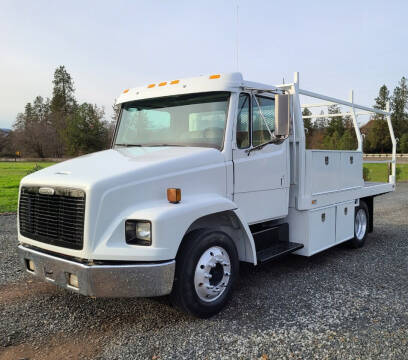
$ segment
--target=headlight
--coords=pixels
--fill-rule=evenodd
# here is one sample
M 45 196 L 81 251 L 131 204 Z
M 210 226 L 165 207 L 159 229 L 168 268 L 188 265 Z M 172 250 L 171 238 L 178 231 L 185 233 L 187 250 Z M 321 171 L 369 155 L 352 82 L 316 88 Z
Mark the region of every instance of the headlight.
M 151 245 L 151 224 L 149 221 L 131 220 L 127 220 L 125 223 L 125 229 L 126 243 L 131 244 L 149 246 Z

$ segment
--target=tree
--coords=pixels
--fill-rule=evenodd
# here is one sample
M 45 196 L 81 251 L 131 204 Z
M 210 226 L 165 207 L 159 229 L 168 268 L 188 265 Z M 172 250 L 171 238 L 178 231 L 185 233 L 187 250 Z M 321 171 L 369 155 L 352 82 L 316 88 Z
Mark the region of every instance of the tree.
M 24 112 L 17 115 L 16 121 L 13 126 L 15 132 L 14 141 L 18 148 L 29 154 L 34 154 L 39 157 L 44 158 L 49 146 L 49 129 L 50 131 L 49 122 L 49 99 L 45 100 L 40 96 L 37 96 L 33 103 L 27 103 Z
M 402 135 L 408 132 L 408 115 L 406 111 L 408 110 L 408 92 L 407 79 L 404 77 L 402 77 L 397 87 L 394 89 L 392 99 L 391 97 L 392 112 L 392 117 L 391 115 L 395 136 L 401 139 Z
M 83 103 L 78 107 L 76 112 L 70 116 L 67 127 L 66 136 L 65 140 L 67 144 L 69 154 L 74 155 L 82 154 L 97 151 L 106 148 L 108 137 L 108 131 L 106 122 L 103 120 L 104 114 L 104 110 L 96 105 L 94 105 L 87 103 Z
M 73 81 L 71 75 L 66 71 L 65 66 L 60 66 L 54 71 L 53 88 L 53 95 L 51 101 L 51 111 L 54 113 L 60 113 L 67 114 L 71 113 L 76 104 L 76 101 L 74 95 L 75 90 Z
M 327 129 L 327 135 L 332 137 L 334 133 L 337 133 L 337 136 L 341 137 L 344 133 L 345 129 L 344 120 L 342 116 L 336 116 L 329 118 Z M 333 105 L 328 106 L 328 113 L 332 115 L 335 114 L 340 114 L 341 112 L 340 108 L 337 104 L 333 104 Z
M 323 129 L 327 128 L 328 124 L 328 119 L 324 117 L 320 117 L 318 118 L 317 118 L 314 125 L 315 129 Z M 321 109 L 320 116 L 324 115 L 324 111 L 322 110 Z
M 100 150 L 109 147 L 109 131 L 113 131 L 113 127 L 104 120 L 104 109 L 86 102 L 78 106 L 74 96 L 74 87 L 72 78 L 63 65 L 54 71 L 52 100 L 37 96 L 32 103 L 27 103 L 23 113 L 19 113 L 13 126 L 14 130 L 12 138 L 14 148 L 27 154 L 40 157 L 53 156 L 60 157 L 68 154 L 75 155 Z
M 307 119 L 303 119 L 306 136 L 306 148 L 310 148 L 311 144 L 311 141 L 313 137 L 313 132 L 314 128 L 313 123 L 311 118 L 305 118 Z M 306 107 L 305 107 L 302 112 L 302 116 L 311 116 L 312 114 L 312 112 Z
M 369 122 L 365 127 L 366 129 L 364 143 L 364 149 L 366 152 L 379 153 L 383 153 L 390 152 L 392 148 L 391 139 L 389 133 L 387 121 L 384 115 L 376 114 L 372 116 Z M 379 90 L 379 94 L 375 99 L 375 103 L 374 108 L 382 110 L 386 110 L 386 105 L 388 101 L 390 101 L 389 91 L 386 85 L 382 85 Z
M 406 133 L 401 137 L 400 142 L 400 149 L 401 153 L 408 153 L 408 133 Z
M 14 135 L 12 131 L 0 129 L 0 154 L 3 156 L 13 156 L 14 154 L 13 143 L 12 143 Z
M 311 131 L 313 127 L 312 119 L 310 118 L 308 118 L 303 120 L 304 122 L 304 128 L 308 130 L 308 132 L 312 132 Z M 311 116 L 312 114 L 312 112 L 306 107 L 305 107 L 302 112 L 302 116 Z
M 339 149 L 340 144 L 340 140 L 344 133 L 344 129 L 343 118 L 340 116 L 336 116 L 328 118 L 326 128 L 324 129 L 323 148 L 326 149 L 330 149 L 334 150 Z M 333 104 L 328 106 L 328 114 L 337 114 L 341 113 L 340 108 L 337 104 Z
M 388 101 L 390 100 L 389 91 L 386 85 L 385 84 L 380 87 L 379 94 L 375 99 L 375 103 L 374 108 L 376 108 L 382 110 L 386 110 L 386 106 Z M 380 117 L 380 118 L 384 119 L 384 115 L 377 114 L 376 116 Z
M 77 108 L 77 105 L 74 94 L 74 84 L 71 76 L 67 71 L 64 66 L 60 66 L 54 71 L 53 88 L 53 94 L 50 105 L 51 115 L 51 120 L 55 134 L 54 150 L 55 156 L 60 157 L 64 154 L 64 149 L 69 145 L 65 143 L 66 136 L 65 134 L 67 127 L 68 118 L 74 114 Z
M 113 112 L 111 117 L 111 121 L 107 122 L 106 125 L 108 131 L 107 148 L 111 143 L 113 138 L 114 132 L 120 113 L 120 109 L 121 109 L 120 105 L 117 105 L 116 102 L 116 98 L 112 106 L 112 108 Z
M 118 119 L 120 112 L 120 108 L 121 110 L 120 104 L 116 104 L 116 98 L 112 106 L 113 113 L 111 117 L 112 122 L 116 123 Z

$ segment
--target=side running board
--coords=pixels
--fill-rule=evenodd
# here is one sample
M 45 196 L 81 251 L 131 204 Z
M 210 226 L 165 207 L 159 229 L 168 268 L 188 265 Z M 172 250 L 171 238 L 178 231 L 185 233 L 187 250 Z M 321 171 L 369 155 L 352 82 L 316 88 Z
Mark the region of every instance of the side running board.
M 289 227 L 287 223 L 283 223 L 272 227 L 260 228 L 259 226 L 253 228 L 253 235 L 256 247 L 258 263 L 261 264 L 275 259 L 279 257 L 296 251 L 304 247 L 304 245 L 299 243 L 289 242 Z

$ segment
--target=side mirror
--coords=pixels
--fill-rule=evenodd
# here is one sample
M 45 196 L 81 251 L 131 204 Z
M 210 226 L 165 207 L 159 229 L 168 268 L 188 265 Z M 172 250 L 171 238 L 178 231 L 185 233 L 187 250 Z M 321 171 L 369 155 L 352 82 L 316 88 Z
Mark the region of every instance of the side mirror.
M 290 122 L 290 95 L 286 95 L 276 94 L 275 97 L 275 128 L 274 133 L 276 137 L 281 137 L 285 138 L 289 136 Z

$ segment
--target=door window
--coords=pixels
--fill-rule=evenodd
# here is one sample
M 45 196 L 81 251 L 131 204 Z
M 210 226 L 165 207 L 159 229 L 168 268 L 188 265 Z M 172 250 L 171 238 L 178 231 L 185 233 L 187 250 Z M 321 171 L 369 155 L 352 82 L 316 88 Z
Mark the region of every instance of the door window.
M 274 129 L 275 117 L 275 103 L 274 99 L 258 96 L 254 96 L 252 110 L 252 145 L 255 146 L 266 143 L 272 139 L 270 132 L 273 133 Z

